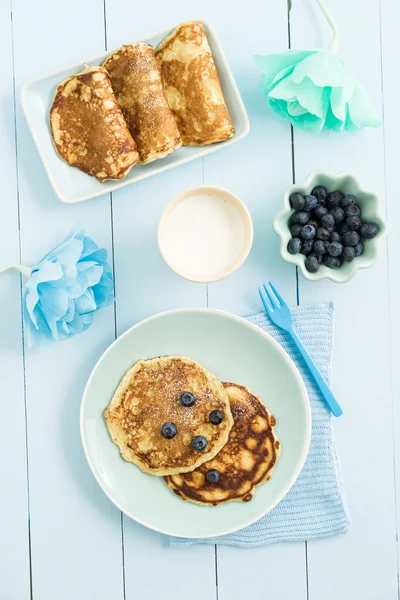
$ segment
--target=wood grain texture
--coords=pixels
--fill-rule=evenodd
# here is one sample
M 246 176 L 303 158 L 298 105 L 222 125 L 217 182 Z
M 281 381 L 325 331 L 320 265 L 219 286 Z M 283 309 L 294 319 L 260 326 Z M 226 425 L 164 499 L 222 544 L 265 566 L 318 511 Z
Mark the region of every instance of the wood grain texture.
M 260 307 L 257 286 L 271 278 L 291 304 L 296 302 L 296 285 L 295 268 L 279 259 L 278 238 L 272 230 L 272 219 L 281 207 L 283 189 L 292 184 L 291 142 L 290 127 L 273 118 L 262 93 L 262 77 L 253 63 L 253 55 L 257 53 L 271 53 L 285 50 L 288 44 L 287 27 L 287 9 L 285 3 L 251 1 L 233 11 L 227 21 L 220 4 L 205 0 L 203 8 L 221 41 L 241 92 L 250 118 L 250 134 L 242 143 L 223 152 L 204 158 L 204 182 L 228 188 L 245 201 L 252 215 L 255 235 L 253 249 L 244 266 L 226 280 L 208 285 L 209 306 L 240 313 Z M 218 599 L 225 600 L 242 597 L 283 599 L 287 598 L 306 599 L 306 562 L 305 545 L 300 543 L 257 548 L 250 551 L 222 546 L 218 547 Z M 241 24 L 251 17 L 251 35 Z M 291 567 L 291 577 L 282 577 L 289 563 Z M 243 36 L 232 35 L 233 31 L 244 31 Z
M 252 54 L 278 52 L 288 48 L 287 2 L 252 0 L 243 5 L 222 0 L 139 3 L 122 0 L 74 0 L 56 5 L 48 0 L 12 0 L 12 24 L 8 3 L 0 3 L 0 45 L 3 60 L 0 69 L 0 158 L 4 199 L 0 206 L 0 265 L 19 261 L 19 236 L 23 263 L 32 265 L 75 224 L 83 224 L 96 241 L 114 253 L 117 306 L 99 312 L 90 331 L 47 352 L 26 349 L 24 378 L 19 279 L 15 273 L 4 274 L 0 281 L 0 395 L 7 398 L 0 427 L 0 451 L 9 458 L 0 462 L 0 477 L 6 492 L 0 495 L 0 596 L 10 600 L 30 599 L 28 520 L 30 516 L 33 600 L 89 600 L 185 599 L 198 600 L 280 599 L 309 600 L 393 600 L 398 599 L 394 455 L 400 481 L 399 318 L 396 309 L 400 301 L 397 177 L 397 61 L 394 50 L 398 38 L 399 7 L 391 0 L 364 0 L 362 21 L 357 3 L 327 1 L 340 30 L 340 54 L 365 84 L 379 110 L 384 106 L 386 128 L 347 135 L 294 133 L 294 168 L 299 182 L 313 169 L 353 172 L 365 186 L 377 191 L 384 202 L 386 182 L 389 239 L 381 248 L 378 264 L 342 287 L 328 282 L 312 283 L 300 280 L 300 302 L 337 300 L 334 389 L 346 412 L 334 425 L 352 520 L 348 535 L 302 544 L 282 544 L 249 550 L 210 546 L 170 549 L 166 538 L 122 517 L 97 486 L 84 459 L 79 437 L 78 411 L 83 388 L 94 363 L 115 336 L 146 316 L 171 308 L 207 305 L 241 313 L 259 306 L 256 286 L 270 278 L 290 303 L 297 302 L 296 270 L 281 260 L 270 221 L 281 206 L 282 192 L 292 181 L 292 152 L 290 126 L 274 119 L 262 95 L 262 77 L 252 63 Z M 111 203 L 108 195 L 73 207 L 60 204 L 50 186 L 18 102 L 19 89 L 27 80 L 89 57 L 186 20 L 207 18 L 220 38 L 250 116 L 251 132 L 242 143 L 114 193 Z M 155 243 L 158 220 L 167 201 L 185 188 L 203 183 L 221 185 L 239 195 L 248 205 L 255 224 L 254 247 L 244 266 L 230 278 L 207 286 L 184 281 L 167 268 Z M 330 34 L 313 0 L 294 0 L 290 27 L 292 47 L 327 46 Z M 19 150 L 17 157 L 14 139 L 14 116 Z M 13 103 L 13 77 L 16 85 L 16 114 Z M 371 441 L 379 430 L 379 450 Z M 16 167 L 19 173 L 19 224 Z M 25 381 L 27 414 L 23 411 Z M 29 443 L 25 452 L 25 426 Z M 30 493 L 29 514 L 27 473 Z
M 33 594 L 34 599 L 51 600 L 56 591 L 58 599 L 111 598 L 123 599 L 123 583 L 120 514 L 102 493 L 91 474 L 84 458 L 79 435 L 79 405 L 84 385 L 91 369 L 101 353 L 114 338 L 114 315 L 112 308 L 100 312 L 88 334 L 57 345 L 49 352 L 39 352 L 33 349 L 26 352 L 27 411 Z M 15 80 L 18 95 L 21 85 L 32 78 L 100 51 L 104 48 L 103 3 L 97 0 L 82 3 L 75 0 L 56 7 L 46 0 L 30 3 L 20 0 L 14 0 L 13 9 Z M 18 103 L 17 110 L 19 182 L 22 258 L 23 263 L 32 265 L 76 224 L 84 224 L 88 232 L 101 245 L 111 249 L 110 206 L 107 196 L 81 206 L 62 205 L 52 191 Z
M 28 496 L 25 431 L 24 387 L 20 292 L 20 276 L 14 271 L 3 274 L 0 284 L 0 395 L 2 409 L 0 423 L 0 476 L 2 491 L 0 496 L 0 587 L 2 595 L 12 600 L 29 597 L 30 587 L 28 520 Z M 0 204 L 0 267 L 19 262 L 18 208 L 14 114 L 13 53 L 11 11 L 8 2 L 1 2 L 0 7 L 0 51 L 3 58 L 0 67 L 0 170 L 3 184 L 2 197 Z
M 311 600 L 362 597 L 369 600 L 397 598 L 396 534 L 393 467 L 392 410 L 390 379 L 390 317 L 388 309 L 388 276 L 386 246 L 386 241 L 381 245 L 378 263 L 373 268 L 357 273 L 353 280 L 343 285 L 325 282 L 300 281 L 300 302 L 336 301 L 336 318 L 333 375 L 333 388 L 344 410 L 344 416 L 333 423 L 341 460 L 352 526 L 346 535 L 308 544 L 309 596 Z M 318 136 L 295 130 L 295 163 L 296 181 L 302 181 L 313 169 L 333 173 L 348 171 L 358 177 L 362 186 L 375 190 L 385 203 L 383 133 L 381 129 L 365 129 L 358 133 L 338 135 L 334 133 Z M 364 3 L 362 25 L 356 32 L 349 26 L 359 18 L 356 4 L 337 0 L 331 9 L 341 35 L 339 54 L 365 85 L 380 113 L 382 108 L 380 54 L 379 1 L 369 0 Z M 327 46 L 331 35 L 316 6 L 304 0 L 298 0 L 293 7 L 291 22 L 292 47 Z M 371 441 L 379 427 L 379 452 Z
M 182 190 L 202 183 L 202 164 L 199 160 L 113 193 L 113 222 L 114 228 L 117 311 L 117 331 L 119 335 L 129 327 L 149 315 L 169 309 L 190 306 L 206 306 L 206 286 L 185 281 L 169 269 L 162 259 L 157 244 L 157 225 L 163 209 L 167 202 Z M 127 598 L 159 598 L 173 591 L 176 598 L 184 598 L 189 588 L 192 600 L 213 599 L 216 595 L 216 581 L 214 547 L 179 549 L 170 550 L 167 538 L 159 534 L 147 531 L 124 517 L 125 574 Z M 106 18 L 107 46 L 111 49 L 166 28 L 186 19 L 197 18 L 193 14 L 192 5 L 183 1 L 167 4 L 159 0 L 153 2 L 151 11 L 143 4 L 127 3 L 123 0 L 113 0 L 107 3 Z M 152 572 L 152 565 L 156 565 L 156 577 Z
M 398 224 L 400 217 L 399 188 L 399 168 L 397 147 L 400 134 L 400 125 L 398 105 L 398 94 L 399 90 L 397 70 L 395 64 L 397 60 L 392 52 L 397 44 L 398 33 L 396 24 L 400 19 L 400 3 L 394 3 L 389 0 L 381 0 L 381 26 L 382 74 L 384 133 L 385 180 L 386 188 L 386 201 L 388 232 L 388 266 L 389 296 L 391 368 L 391 385 L 392 389 L 394 454 L 393 459 L 395 467 L 395 485 L 397 516 L 397 545 L 398 573 L 400 569 L 399 557 L 400 553 L 399 540 L 400 492 L 399 488 L 400 474 L 400 342 L 399 336 L 400 328 L 400 272 L 399 268 L 400 248 L 400 231 Z

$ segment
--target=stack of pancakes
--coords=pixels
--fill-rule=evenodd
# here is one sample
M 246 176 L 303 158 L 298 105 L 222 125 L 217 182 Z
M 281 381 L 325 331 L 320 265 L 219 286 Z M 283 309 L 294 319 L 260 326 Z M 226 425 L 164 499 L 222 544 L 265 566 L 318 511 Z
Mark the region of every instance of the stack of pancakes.
M 139 42 L 124 46 L 109 56 L 102 66 L 90 67 L 59 84 L 50 112 L 51 131 L 57 152 L 62 159 L 102 182 L 125 177 L 131 167 L 138 162 L 147 163 L 165 157 L 182 145 L 205 145 L 225 140 L 235 133 L 225 102 L 214 61 L 203 25 L 198 22 L 189 22 L 179 26 L 154 49 L 150 44 Z
M 201 505 L 215 505 L 234 500 L 247 502 L 252 498 L 255 487 L 269 479 L 280 453 L 280 444 L 274 431 L 275 420 L 261 401 L 244 386 L 232 383 L 222 383 L 207 369 L 189 358 L 174 356 L 138 361 L 126 374 L 120 383 L 110 404 L 105 411 L 105 416 L 112 439 L 119 446 L 122 458 L 135 464 L 143 471 L 152 475 L 163 476 L 166 484 L 181 498 Z

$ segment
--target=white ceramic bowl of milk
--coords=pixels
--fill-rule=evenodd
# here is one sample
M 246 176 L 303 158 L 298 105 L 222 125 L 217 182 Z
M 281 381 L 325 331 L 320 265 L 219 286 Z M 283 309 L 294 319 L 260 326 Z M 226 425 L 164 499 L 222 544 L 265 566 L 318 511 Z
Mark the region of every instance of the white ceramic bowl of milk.
M 158 242 L 161 254 L 169 267 L 179 275 L 190 281 L 205 283 L 216 281 L 225 278 L 241 266 L 249 254 L 253 239 L 253 226 L 250 214 L 244 203 L 235 195 L 226 189 L 214 186 L 203 185 L 182 192 L 168 203 L 161 216 L 158 228 Z

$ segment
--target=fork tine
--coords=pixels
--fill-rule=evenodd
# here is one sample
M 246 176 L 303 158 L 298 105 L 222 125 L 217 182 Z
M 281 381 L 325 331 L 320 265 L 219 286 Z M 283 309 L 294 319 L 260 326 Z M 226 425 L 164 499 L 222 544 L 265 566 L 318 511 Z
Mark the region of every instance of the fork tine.
M 273 313 L 273 308 L 269 305 L 267 299 L 266 300 L 264 293 L 263 295 L 263 291 L 259 286 L 258 290 L 260 297 L 266 312 L 269 316 L 272 311 Z
M 263 287 L 266 293 L 273 308 L 273 309 L 277 309 L 278 307 L 277 303 L 270 292 L 269 291 L 265 284 L 263 284 Z
M 281 306 L 286 306 L 286 303 L 277 290 L 273 284 L 270 281 L 268 282 L 273 291 L 275 295 L 278 299 L 280 303 Z

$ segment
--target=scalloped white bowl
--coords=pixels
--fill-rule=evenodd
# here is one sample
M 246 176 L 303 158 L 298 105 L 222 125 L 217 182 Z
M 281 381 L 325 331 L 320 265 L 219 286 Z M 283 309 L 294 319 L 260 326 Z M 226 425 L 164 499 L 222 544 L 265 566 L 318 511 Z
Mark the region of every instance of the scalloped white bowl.
M 310 174 L 303 183 L 292 185 L 285 190 L 283 198 L 283 207 L 275 217 L 273 223 L 273 229 L 280 237 L 280 254 L 285 261 L 298 266 L 304 277 L 309 280 L 316 281 L 326 278 L 338 283 L 343 283 L 351 279 L 357 270 L 370 267 L 376 262 L 378 254 L 378 245 L 386 233 L 386 225 L 381 210 L 379 198 L 375 193 L 363 189 L 356 177 L 342 172 L 336 176 L 317 171 Z M 380 230 L 376 237 L 370 240 L 365 240 L 363 254 L 349 263 L 345 263 L 339 268 L 334 270 L 322 265 L 317 273 L 309 273 L 305 266 L 305 257 L 301 254 L 291 255 L 286 248 L 291 237 L 289 226 L 290 215 L 294 212 L 289 203 L 289 197 L 294 192 L 299 192 L 303 194 L 310 194 L 315 185 L 324 185 L 329 191 L 340 190 L 347 194 L 353 194 L 361 208 L 361 215 L 363 220 L 376 222 L 379 226 Z

